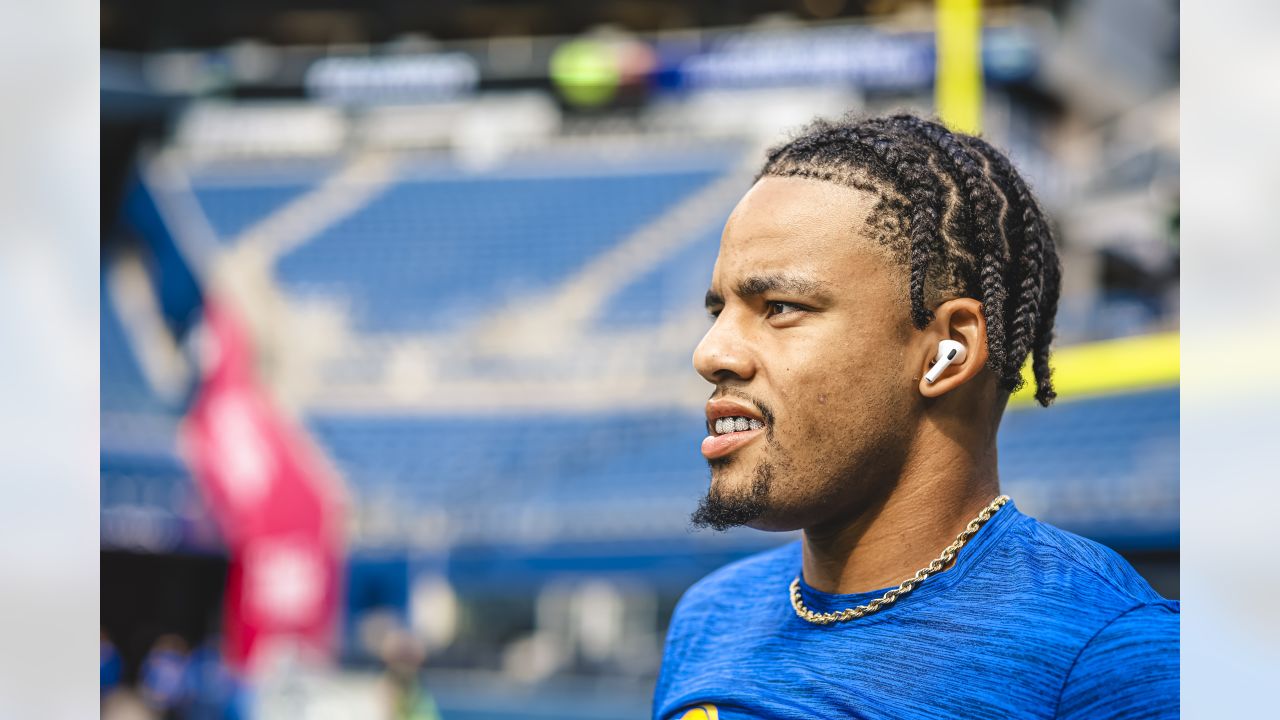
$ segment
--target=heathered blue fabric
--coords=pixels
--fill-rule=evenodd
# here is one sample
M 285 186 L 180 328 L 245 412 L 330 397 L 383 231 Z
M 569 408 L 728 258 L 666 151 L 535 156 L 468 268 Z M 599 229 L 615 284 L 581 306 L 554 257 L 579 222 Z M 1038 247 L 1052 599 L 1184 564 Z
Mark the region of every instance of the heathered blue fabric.
M 705 718 L 1067 718 L 1169 718 L 1179 714 L 1179 602 L 1160 597 L 1129 563 L 1109 548 L 1028 517 L 1011 501 L 996 513 L 962 549 L 953 567 L 928 579 L 900 601 L 870 616 L 831 626 L 814 626 L 795 616 L 787 589 L 801 569 L 800 541 L 722 567 L 690 588 L 679 602 L 670 627 L 652 712 L 654 719 Z M 865 603 L 889 589 L 846 595 L 824 594 L 802 583 L 803 602 L 822 613 Z

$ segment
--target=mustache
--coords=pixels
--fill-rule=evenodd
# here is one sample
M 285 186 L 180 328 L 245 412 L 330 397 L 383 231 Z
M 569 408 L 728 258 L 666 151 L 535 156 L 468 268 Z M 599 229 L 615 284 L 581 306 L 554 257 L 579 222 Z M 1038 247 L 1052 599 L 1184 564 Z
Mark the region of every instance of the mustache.
M 745 402 L 756 408 L 760 413 L 766 425 L 766 435 L 771 437 L 775 418 L 775 414 L 772 408 L 765 402 L 739 389 L 721 386 L 716 388 L 707 400 L 711 401 L 727 397 L 731 397 Z

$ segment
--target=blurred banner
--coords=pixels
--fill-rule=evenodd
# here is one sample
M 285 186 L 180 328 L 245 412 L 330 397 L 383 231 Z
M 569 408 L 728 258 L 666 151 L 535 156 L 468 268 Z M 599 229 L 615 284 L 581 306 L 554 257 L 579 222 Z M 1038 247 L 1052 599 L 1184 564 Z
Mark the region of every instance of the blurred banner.
M 251 343 L 244 329 L 228 309 L 213 301 L 206 303 L 197 342 L 204 377 L 196 399 L 181 428 L 181 440 L 192 474 L 230 550 L 230 568 L 225 605 L 226 658 L 236 668 L 253 672 L 276 649 L 322 659 L 333 656 L 339 604 L 342 500 L 336 479 L 302 429 L 280 412 L 254 376 Z

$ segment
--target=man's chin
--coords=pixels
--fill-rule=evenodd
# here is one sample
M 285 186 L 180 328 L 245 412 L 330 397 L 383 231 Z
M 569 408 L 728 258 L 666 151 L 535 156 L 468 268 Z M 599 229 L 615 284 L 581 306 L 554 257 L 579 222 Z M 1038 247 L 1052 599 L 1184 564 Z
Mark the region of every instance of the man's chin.
M 707 528 L 723 531 L 733 527 L 743 526 L 763 529 L 773 523 L 768 522 L 769 508 L 768 502 L 772 475 L 771 467 L 767 464 L 758 465 L 751 477 L 737 477 L 741 474 L 738 468 L 712 464 L 710 488 L 689 520 L 694 527 Z
M 734 527 L 753 527 L 764 513 L 765 508 L 756 505 L 745 499 L 714 497 L 710 494 L 705 496 L 690 517 L 690 524 L 697 528 L 709 528 L 718 531 L 725 531 Z
M 798 525 L 786 518 L 779 517 L 775 509 L 765 503 L 755 503 L 748 500 L 725 500 L 721 498 L 704 497 L 690 518 L 691 525 L 697 528 L 725 531 L 735 527 L 744 527 L 767 532 L 786 532 L 799 529 Z

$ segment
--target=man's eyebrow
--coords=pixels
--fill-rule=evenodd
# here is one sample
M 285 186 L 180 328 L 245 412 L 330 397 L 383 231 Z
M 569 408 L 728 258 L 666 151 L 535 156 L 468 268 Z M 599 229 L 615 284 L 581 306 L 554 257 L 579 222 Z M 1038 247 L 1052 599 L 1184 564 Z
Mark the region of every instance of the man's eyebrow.
M 708 290 L 705 296 L 704 303 L 706 308 L 710 309 L 710 308 L 722 306 L 724 305 L 724 299 L 719 293 L 713 290 Z
M 771 291 L 792 293 L 802 295 L 826 297 L 828 287 L 827 283 L 802 276 L 781 274 L 771 274 L 767 275 L 751 276 L 744 279 L 737 286 L 736 293 L 743 298 L 757 296 Z

